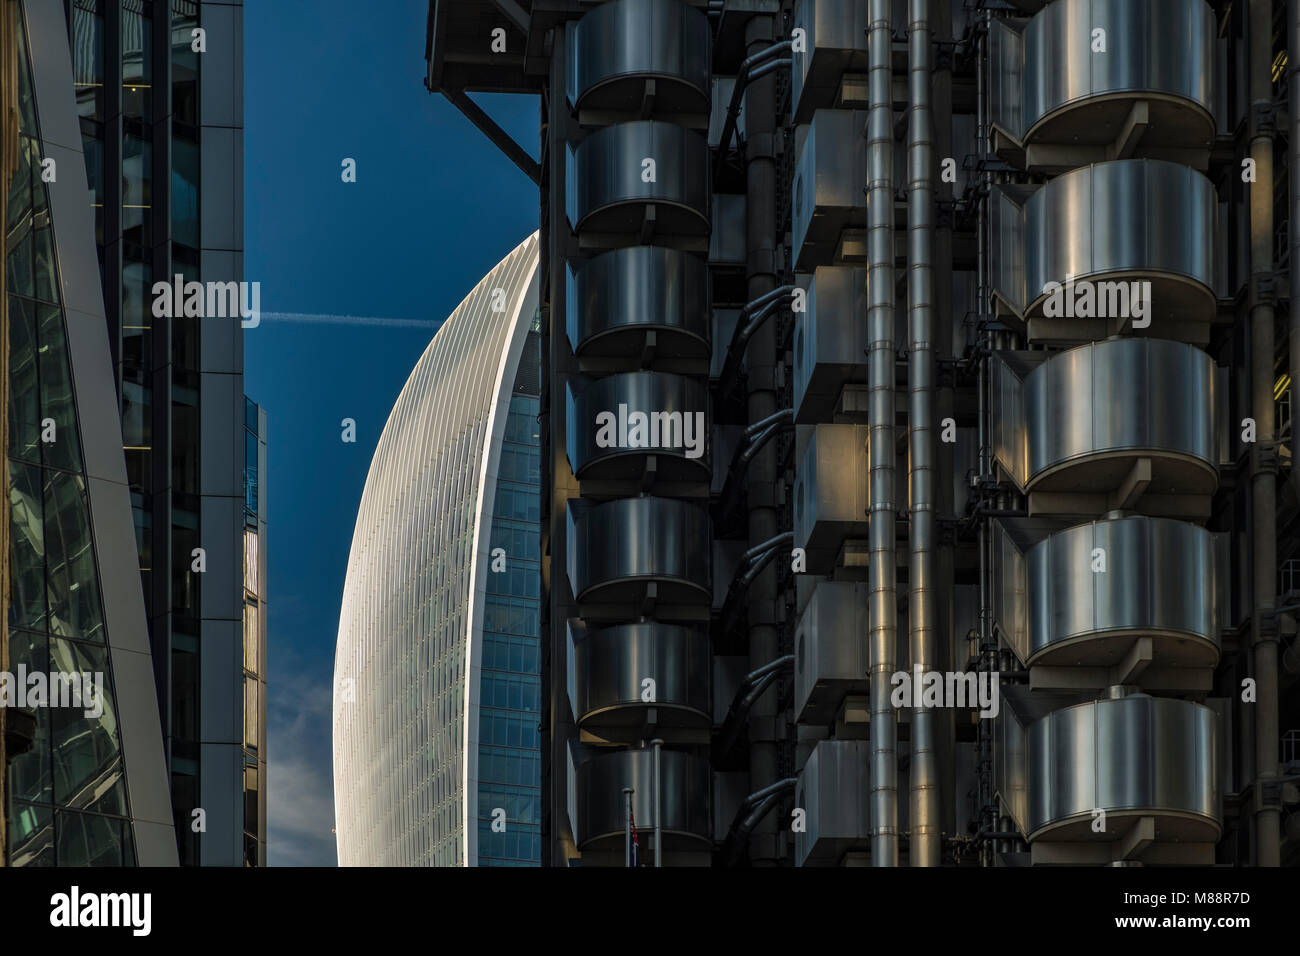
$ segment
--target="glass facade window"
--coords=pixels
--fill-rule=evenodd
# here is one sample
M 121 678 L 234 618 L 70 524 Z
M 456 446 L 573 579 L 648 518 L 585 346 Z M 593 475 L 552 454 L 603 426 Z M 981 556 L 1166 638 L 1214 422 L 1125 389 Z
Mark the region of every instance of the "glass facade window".
M 489 575 L 484 621 L 479 717 L 478 861 L 481 866 L 530 866 L 540 864 L 540 764 L 538 760 L 540 697 L 540 522 L 514 516 L 516 509 L 494 508 L 490 547 L 503 549 L 507 557 L 507 570 Z M 515 394 L 511 398 L 504 439 L 501 449 L 496 502 L 540 499 L 540 438 L 537 420 L 541 402 L 535 395 Z M 505 810 L 506 830 L 493 830 L 492 815 L 495 809 Z M 538 336 L 530 333 L 525 348 L 538 350 Z
M 244 833 L 244 865 L 259 866 L 266 847 L 259 828 L 262 823 L 266 758 L 265 698 L 267 691 L 265 668 L 265 556 L 263 552 L 263 537 L 266 529 L 263 490 L 258 480 L 258 463 L 265 438 L 262 415 L 258 405 L 245 397 L 243 423 L 244 483 L 243 582 L 243 697 L 244 719 L 243 759 Z
M 173 122 L 195 128 L 199 124 L 198 107 L 198 84 L 201 56 L 192 50 L 192 30 L 199 26 L 199 4 L 193 0 L 171 0 L 171 55 L 173 110 Z
M 128 133 L 123 137 L 121 211 L 121 218 L 123 239 L 134 258 L 143 259 L 145 254 L 152 246 L 151 212 L 152 206 L 152 144 L 140 135 Z
M 98 121 L 104 121 L 104 25 L 102 0 L 73 0 L 71 38 L 73 53 L 74 80 L 79 116 Z
M 122 0 L 121 26 L 122 103 L 124 117 L 149 122 L 151 118 L 152 86 L 151 17 L 146 14 L 146 0 Z
M 8 865 L 122 866 L 135 864 L 112 671 L 110 664 L 67 340 L 66 320 L 60 296 L 48 196 L 40 177 L 40 152 L 24 30 L 18 32 L 20 130 L 17 171 L 8 195 L 5 297 L 9 318 L 8 441 L 10 548 L 9 668 L 99 681 L 101 703 L 68 700 L 30 708 L 37 721 L 33 747 L 13 759 L 8 772 Z M 79 4 L 74 12 L 91 17 L 73 22 L 93 26 L 94 4 Z M 94 100 L 88 91 L 80 102 Z
M 173 241 L 197 249 L 200 243 L 199 222 L 199 174 L 200 156 L 198 144 L 193 138 L 182 134 L 178 131 L 172 142 L 172 231 Z

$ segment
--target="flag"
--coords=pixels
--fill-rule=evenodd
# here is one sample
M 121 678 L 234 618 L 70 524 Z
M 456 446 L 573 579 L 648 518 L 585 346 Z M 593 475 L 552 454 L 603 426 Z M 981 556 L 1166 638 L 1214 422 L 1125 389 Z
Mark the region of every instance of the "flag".
M 631 834 L 631 844 L 630 865 L 634 867 L 639 867 L 639 845 L 638 836 L 631 804 L 630 800 L 628 809 Z

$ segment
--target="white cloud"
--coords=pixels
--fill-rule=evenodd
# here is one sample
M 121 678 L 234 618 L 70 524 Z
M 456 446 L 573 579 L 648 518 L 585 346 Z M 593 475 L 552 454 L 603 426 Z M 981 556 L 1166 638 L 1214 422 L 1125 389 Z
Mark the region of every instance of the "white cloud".
M 300 671 L 278 679 L 273 667 L 269 692 L 270 713 L 267 795 L 268 819 L 268 864 L 279 866 L 336 866 L 332 785 L 331 719 L 331 687 L 328 676 L 321 678 Z

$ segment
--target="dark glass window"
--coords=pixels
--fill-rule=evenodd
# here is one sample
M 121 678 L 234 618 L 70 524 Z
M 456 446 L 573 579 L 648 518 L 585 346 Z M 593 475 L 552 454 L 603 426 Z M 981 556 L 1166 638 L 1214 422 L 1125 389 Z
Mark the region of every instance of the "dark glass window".
M 79 115 L 97 120 L 104 120 L 104 28 L 102 0 L 75 0 L 72 15 L 71 39 L 72 43 L 74 81 Z
M 245 429 L 244 434 L 244 484 L 245 502 L 244 506 L 247 513 L 256 515 L 258 511 L 258 457 L 258 438 L 256 434 Z
M 192 390 L 174 385 L 172 409 L 172 459 L 173 485 L 177 490 L 197 496 L 199 489 L 199 414 L 197 406 L 198 395 Z
M 138 135 L 128 133 L 123 136 L 122 151 L 122 188 L 121 211 L 123 241 L 134 244 L 141 251 L 149 249 L 151 245 L 150 213 L 152 206 L 152 148 L 150 143 Z
M 6 226 L 7 306 L 10 318 L 9 441 L 10 560 L 9 665 L 46 674 L 52 699 L 34 709 L 38 728 L 31 748 L 11 761 L 6 796 L 10 799 L 8 862 L 12 865 L 133 865 L 136 861 L 132 843 L 115 704 L 79 438 L 78 420 L 45 184 L 40 181 L 40 159 L 35 140 L 35 116 L 24 30 L 18 29 L 20 134 Z M 93 38 L 95 3 L 77 0 L 72 29 Z M 77 88 L 83 109 L 94 108 L 94 95 L 85 83 Z M 74 54 L 87 69 L 95 69 L 94 49 Z
M 178 846 L 179 861 L 182 866 L 199 864 L 199 834 L 194 831 L 192 813 L 198 803 L 198 780 L 192 771 L 182 771 L 176 766 L 180 762 L 173 756 L 172 793 L 174 824 Z
M 36 866 L 51 867 L 55 865 L 53 812 L 51 808 L 15 800 L 10 806 L 8 842 L 9 848 L 9 865 L 14 866 Z
M 201 58 L 192 48 L 192 30 L 198 26 L 198 4 L 192 0 L 172 0 L 172 46 L 171 51 L 173 107 L 173 120 L 194 127 L 198 126 L 198 86 Z
M 99 135 L 83 132 L 82 139 L 83 153 L 86 167 L 89 198 L 94 214 L 96 244 L 101 247 L 104 243 L 104 202 L 105 190 L 104 149 L 102 140 Z
M 252 758 L 246 758 L 244 773 L 244 831 L 255 838 L 259 830 L 259 774 L 256 760 Z M 258 855 L 254 852 L 252 860 L 247 862 L 251 865 L 256 865 Z
M 172 226 L 173 240 L 196 249 L 200 246 L 199 216 L 199 174 L 200 154 L 199 145 L 191 138 L 178 134 L 172 138 Z
M 244 745 L 246 749 L 255 753 L 258 749 L 258 738 L 260 718 L 259 713 L 259 683 L 256 678 L 246 677 L 244 684 Z
M 122 345 L 122 378 L 136 383 L 141 389 L 151 390 L 151 371 L 153 367 L 152 340 L 152 269 L 146 262 L 127 260 L 123 262 L 122 279 L 122 307 L 120 318 Z M 124 440 L 126 446 L 148 446 L 152 442 Z M 137 397 L 141 403 L 151 402 L 151 398 Z
M 199 546 L 198 535 L 198 518 L 196 514 L 176 508 L 173 512 L 172 539 L 173 555 L 172 567 L 173 595 L 173 612 L 194 618 L 199 617 L 198 587 L 198 574 L 192 570 L 194 559 L 193 550 Z
M 140 0 L 123 0 L 121 18 L 122 99 L 123 116 L 148 122 L 151 118 L 152 83 L 151 40 L 152 26 L 150 17 L 144 14 L 144 3 Z
M 198 736 L 198 655 L 190 650 L 173 646 L 171 652 L 172 674 L 171 678 L 172 704 L 172 723 L 171 732 L 174 737 L 186 740 L 195 740 Z

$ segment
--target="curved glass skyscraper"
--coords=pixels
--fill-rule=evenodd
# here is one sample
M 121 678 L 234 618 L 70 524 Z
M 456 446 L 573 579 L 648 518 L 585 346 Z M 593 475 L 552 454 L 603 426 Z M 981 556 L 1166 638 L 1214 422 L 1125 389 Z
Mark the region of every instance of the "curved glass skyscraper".
M 344 589 L 335 662 L 333 747 L 338 858 L 341 865 L 537 865 L 539 858 L 539 532 L 540 504 L 539 431 L 538 238 L 534 233 L 491 270 L 443 323 L 402 389 L 377 445 L 359 508 Z

